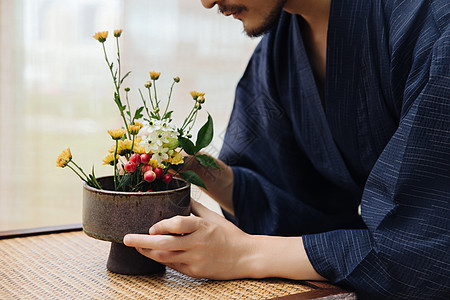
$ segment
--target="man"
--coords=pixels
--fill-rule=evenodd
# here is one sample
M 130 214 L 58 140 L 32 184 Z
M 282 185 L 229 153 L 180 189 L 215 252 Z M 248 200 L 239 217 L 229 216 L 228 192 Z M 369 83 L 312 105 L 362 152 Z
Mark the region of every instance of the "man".
M 222 170 L 213 174 L 200 171 L 210 194 L 226 212 L 233 214 L 238 227 L 193 201 L 193 212 L 196 216 L 174 218 L 162 221 L 150 228 L 150 235 L 127 235 L 124 244 L 136 247 L 143 254 L 191 276 L 218 279 L 277 277 L 296 279 L 328 280 L 353 289 L 363 298 L 422 299 L 448 299 L 450 292 L 450 90 L 450 3 L 446 0 L 222 0 L 201 0 L 206 8 L 217 6 L 224 15 L 230 15 L 242 21 L 245 32 L 252 36 L 265 34 L 255 51 L 237 89 L 235 104 L 220 157 Z

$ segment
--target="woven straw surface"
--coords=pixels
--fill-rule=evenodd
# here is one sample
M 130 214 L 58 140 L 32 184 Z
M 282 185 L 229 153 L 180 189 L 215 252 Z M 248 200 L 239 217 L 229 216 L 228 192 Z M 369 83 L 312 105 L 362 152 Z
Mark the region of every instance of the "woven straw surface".
M 110 243 L 93 239 L 86 236 L 81 232 L 71 232 L 65 233 L 0 240 L 0 299 L 198 299 L 265 299 L 310 291 L 312 288 L 304 285 L 299 281 L 291 281 L 279 279 L 249 280 L 218 281 L 195 279 L 182 274 L 171 269 L 167 269 L 165 273 L 159 275 L 145 276 L 134 276 L 120 275 L 110 272 L 106 268 L 106 263 L 109 251 Z

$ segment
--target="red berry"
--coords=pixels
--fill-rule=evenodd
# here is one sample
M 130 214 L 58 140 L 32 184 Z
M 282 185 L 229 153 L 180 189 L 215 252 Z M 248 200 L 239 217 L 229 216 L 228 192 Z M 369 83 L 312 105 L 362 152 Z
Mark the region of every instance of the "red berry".
M 165 174 L 163 177 L 163 182 L 166 182 L 164 183 L 169 184 L 172 180 L 172 175 L 168 174 Z
M 124 167 L 125 171 L 131 173 L 135 171 L 136 169 L 136 164 L 133 162 L 129 161 L 125 163 Z
M 157 177 L 158 179 L 163 176 L 163 170 L 159 167 L 155 167 L 153 170 L 153 171 L 156 175 L 156 179 Z
M 153 167 L 152 166 L 148 164 L 144 164 L 142 167 L 142 173 L 146 173 L 148 171 L 152 171 L 153 169 Z
M 141 154 L 140 157 L 142 163 L 147 164 L 148 164 L 151 158 L 149 154 L 145 153 L 143 154 Z
M 141 162 L 141 156 L 139 154 L 133 153 L 135 154 L 132 154 L 129 160 L 131 162 L 135 163 L 136 167 L 137 165 L 138 167 Z
M 156 176 L 155 172 L 151 171 L 148 171 L 144 173 L 144 180 L 148 182 L 153 182 L 156 178 Z
M 154 190 L 150 189 L 145 192 L 154 192 L 152 191 Z

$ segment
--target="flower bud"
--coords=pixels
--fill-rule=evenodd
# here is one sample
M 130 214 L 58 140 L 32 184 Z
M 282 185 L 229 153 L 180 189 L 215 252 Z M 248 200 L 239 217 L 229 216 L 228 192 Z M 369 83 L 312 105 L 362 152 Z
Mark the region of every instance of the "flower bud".
M 152 71 L 151 73 L 150 71 L 150 78 L 153 80 L 158 80 L 160 76 L 160 72 L 156 72 Z
M 187 134 L 187 138 L 191 138 L 192 136 L 192 134 Z
M 101 43 L 104 43 L 106 40 L 108 35 L 108 31 L 104 31 L 102 32 L 98 32 L 94 34 L 93 38 L 97 40 Z
M 201 104 L 198 102 L 195 104 L 195 108 L 198 110 L 201 110 L 202 108 Z
M 179 83 L 180 81 L 180 77 L 177 76 L 173 78 L 173 79 L 175 83 Z
M 204 96 L 200 96 L 197 98 L 197 102 L 201 104 L 202 104 L 206 101 L 205 100 Z
M 122 33 L 122 29 L 115 29 L 113 33 L 115 37 L 120 37 Z
M 129 86 L 128 88 L 127 86 L 124 90 L 126 91 L 124 92 L 129 92 L 130 90 Z
M 167 138 L 168 142 L 169 143 L 164 143 L 163 146 L 164 148 L 168 148 L 169 150 L 173 150 L 177 148 L 179 144 L 178 139 L 174 138 L 169 138 L 171 137 Z
M 150 88 L 152 85 L 151 81 L 147 81 L 144 85 L 146 88 Z

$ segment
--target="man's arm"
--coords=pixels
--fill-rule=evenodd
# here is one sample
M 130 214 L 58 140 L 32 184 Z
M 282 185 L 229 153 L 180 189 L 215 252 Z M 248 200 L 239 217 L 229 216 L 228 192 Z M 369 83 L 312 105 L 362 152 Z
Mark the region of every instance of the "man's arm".
M 128 246 L 136 247 L 139 252 L 148 257 L 190 276 L 195 277 L 224 280 L 228 279 L 278 277 L 302 280 L 325 280 L 313 268 L 309 261 L 303 246 L 301 237 L 281 237 L 248 235 L 227 220 L 196 202 L 192 200 L 192 210 L 195 216 L 184 217 L 180 216 L 164 220 L 154 225 L 150 230 L 150 235 L 131 234 L 124 237 L 124 243 Z
M 207 190 L 202 189 L 211 197 L 218 202 L 220 206 L 228 212 L 234 214 L 233 202 L 232 198 L 233 194 L 233 172 L 231 168 L 219 159 L 215 158 L 214 159 L 220 169 L 216 169 L 202 166 L 199 162 L 191 157 L 190 156 L 187 160 L 186 168 L 195 172 L 199 175 L 205 184 Z

